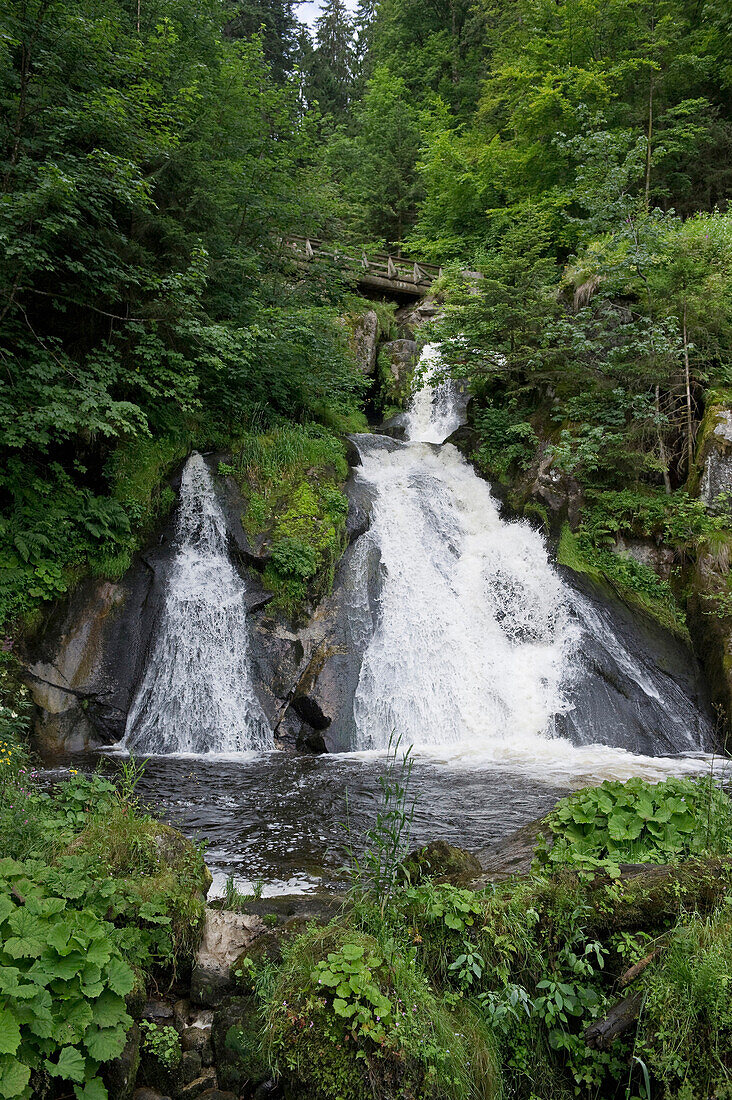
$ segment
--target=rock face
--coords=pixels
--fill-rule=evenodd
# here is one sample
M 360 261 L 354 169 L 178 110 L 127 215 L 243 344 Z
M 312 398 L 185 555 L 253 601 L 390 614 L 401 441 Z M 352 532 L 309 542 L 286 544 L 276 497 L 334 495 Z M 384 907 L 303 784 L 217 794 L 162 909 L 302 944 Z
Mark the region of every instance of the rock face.
M 374 310 L 369 310 L 361 314 L 350 315 L 344 319 L 347 328 L 349 332 L 349 341 L 359 370 L 367 377 L 372 377 L 376 369 L 378 344 L 381 333 L 378 317 Z
M 704 434 L 701 454 L 697 460 L 701 467 L 700 495 L 707 505 L 713 504 L 722 494 L 732 493 L 732 411 L 728 409 L 711 409 L 708 415 L 712 422 Z
M 410 382 L 418 356 L 418 344 L 412 339 L 398 339 L 383 344 L 379 353 L 379 360 L 384 376 L 382 380 L 387 396 L 396 402 L 400 403 L 404 401 L 408 395 Z
M 612 551 L 620 556 L 630 558 L 651 569 L 660 577 L 665 580 L 669 579 L 675 559 L 674 551 L 667 547 L 657 546 L 649 540 L 637 539 L 629 539 L 618 537 Z
M 447 882 L 457 885 L 467 885 L 481 875 L 482 865 L 478 858 L 470 852 L 441 840 L 432 842 L 425 847 L 410 853 L 404 861 L 403 867 L 411 883 L 417 883 L 426 879 Z
M 267 927 L 258 916 L 219 910 L 207 909 L 202 940 L 195 957 L 191 981 L 190 999 L 193 1003 L 211 1007 L 221 1004 L 225 997 L 233 991 L 234 983 L 231 973 L 232 966 L 259 936 L 267 934 Z

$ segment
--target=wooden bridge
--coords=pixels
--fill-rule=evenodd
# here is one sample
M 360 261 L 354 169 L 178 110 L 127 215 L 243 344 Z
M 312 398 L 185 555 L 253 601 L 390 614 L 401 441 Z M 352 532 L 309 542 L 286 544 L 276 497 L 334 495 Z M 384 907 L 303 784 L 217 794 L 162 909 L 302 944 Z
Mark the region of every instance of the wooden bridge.
M 328 261 L 344 269 L 354 271 L 360 288 L 377 290 L 390 294 L 419 298 L 428 294 L 434 281 L 442 274 L 442 267 L 384 253 L 352 255 L 344 251 L 332 251 L 318 239 L 292 236 L 284 242 L 295 254 L 298 260 L 305 263 L 320 260 Z

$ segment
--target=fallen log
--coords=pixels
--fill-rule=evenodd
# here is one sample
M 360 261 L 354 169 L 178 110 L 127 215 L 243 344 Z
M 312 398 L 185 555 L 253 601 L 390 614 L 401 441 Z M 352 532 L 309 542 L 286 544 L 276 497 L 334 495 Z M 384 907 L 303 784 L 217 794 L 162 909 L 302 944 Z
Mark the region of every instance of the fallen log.
M 585 1041 L 589 1047 L 601 1050 L 608 1050 L 613 1042 L 631 1027 L 638 1018 L 642 1004 L 643 996 L 642 992 L 636 992 L 624 998 L 611 1008 L 606 1017 L 593 1023 L 585 1032 Z
M 732 887 L 732 861 L 716 859 L 694 860 L 677 865 L 621 865 L 619 878 L 613 881 L 606 876 L 597 876 L 588 886 L 588 900 L 593 905 L 588 927 L 596 934 L 601 935 L 617 931 L 628 931 L 662 929 L 677 918 L 681 911 L 709 912 L 719 905 L 727 891 Z
M 619 978 L 619 984 L 622 989 L 632 983 L 658 955 L 662 947 L 658 947 L 645 957 L 626 970 Z

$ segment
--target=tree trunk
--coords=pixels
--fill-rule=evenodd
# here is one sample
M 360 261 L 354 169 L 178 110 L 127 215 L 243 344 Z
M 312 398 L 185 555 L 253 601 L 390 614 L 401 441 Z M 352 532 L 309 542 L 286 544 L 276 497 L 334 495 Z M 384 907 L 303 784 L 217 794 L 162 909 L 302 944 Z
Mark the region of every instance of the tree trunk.
M 687 322 L 687 304 L 685 299 L 683 310 L 683 320 L 682 324 L 686 398 L 687 442 L 687 477 L 691 474 L 694 452 L 693 423 L 690 383 L 690 365 L 688 345 Z
M 660 387 L 656 383 L 655 390 L 655 405 L 657 420 L 657 433 L 659 449 L 659 459 L 661 464 L 665 489 L 667 495 L 671 495 L 672 490 L 671 485 L 668 467 L 668 459 L 661 429 L 660 420 L 661 416 L 660 401 Z
M 650 203 L 651 156 L 653 129 L 653 94 L 654 90 L 653 77 L 653 70 L 651 70 L 649 88 L 648 124 L 647 133 L 646 167 L 645 178 L 645 201 L 646 211 L 648 211 Z
M 639 1016 L 643 1000 L 643 994 L 639 992 L 630 995 L 619 1002 L 609 1011 L 606 1017 L 593 1023 L 585 1032 L 585 1040 L 588 1046 L 602 1050 L 608 1050 L 614 1041 L 630 1028 Z

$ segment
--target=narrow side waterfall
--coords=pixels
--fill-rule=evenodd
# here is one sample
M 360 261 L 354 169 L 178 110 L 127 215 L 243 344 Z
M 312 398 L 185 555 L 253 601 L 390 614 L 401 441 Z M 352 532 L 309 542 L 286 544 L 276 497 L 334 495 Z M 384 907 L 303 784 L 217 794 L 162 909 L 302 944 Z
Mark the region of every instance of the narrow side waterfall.
M 164 605 L 141 685 L 128 715 L 124 744 L 127 750 L 152 754 L 189 753 L 227 753 L 272 748 L 272 734 L 253 687 L 249 655 L 250 643 L 244 583 L 234 568 L 228 555 L 226 525 L 205 460 L 194 452 L 183 471 L 176 527 L 176 552 L 167 578 Z
M 504 522 L 489 488 L 451 444 L 438 446 L 462 421 L 458 389 L 453 382 L 429 385 L 429 368 L 438 364 L 436 349 L 427 348 L 428 382 L 415 396 L 406 418 L 407 442 L 399 444 L 363 435 L 355 438 L 363 461 L 358 473 L 375 495 L 369 538 L 377 545 L 381 561 L 381 584 L 375 628 L 366 648 L 354 703 L 355 749 L 383 749 L 394 732 L 406 743 L 447 752 L 458 745 L 496 763 L 551 764 L 566 756 L 569 769 L 589 752 L 600 771 L 604 754 L 630 756 L 616 746 L 635 746 L 632 736 L 612 735 L 613 713 L 599 717 L 581 709 L 587 669 L 581 664 L 588 631 L 600 629 L 591 612 L 550 563 L 543 537 L 526 522 Z M 637 690 L 639 723 L 653 733 L 653 722 L 665 721 L 658 688 L 631 654 L 609 632 L 608 657 Z M 670 721 L 672 735 L 655 752 L 699 751 L 703 744 L 697 721 L 684 728 L 694 707 L 689 700 Z

